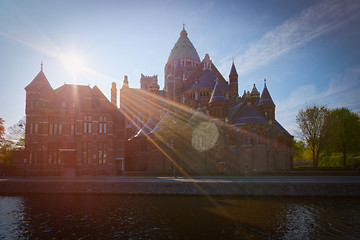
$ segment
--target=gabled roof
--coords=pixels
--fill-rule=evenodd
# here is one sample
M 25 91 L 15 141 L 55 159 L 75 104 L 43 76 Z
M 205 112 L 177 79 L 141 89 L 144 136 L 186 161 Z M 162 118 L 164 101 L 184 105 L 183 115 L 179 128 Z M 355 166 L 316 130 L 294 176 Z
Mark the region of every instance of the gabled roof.
M 187 36 L 187 33 L 184 27 L 182 31 L 181 31 L 179 39 L 178 39 L 170 53 L 167 63 L 172 62 L 173 60 L 185 58 L 186 59 L 191 59 L 200 62 L 200 59 L 198 54 L 195 48 L 192 43 Z
M 264 117 L 257 111 L 257 109 L 250 104 L 245 104 L 240 110 L 240 111 L 236 113 L 236 115 L 232 118 L 231 123 L 231 125 L 235 125 L 252 124 L 263 124 L 267 125 L 268 123 Z
M 231 69 L 229 76 L 234 75 L 238 75 L 235 67 L 235 66 L 233 61 Z
M 196 90 L 197 88 L 195 85 L 198 82 L 200 82 L 200 78 L 206 71 L 210 71 L 213 75 L 211 76 L 212 87 L 215 85 L 215 81 L 217 77 L 222 85 L 223 82 L 226 86 L 226 88 L 230 89 L 227 82 L 221 74 L 213 63 L 210 63 L 211 65 L 212 66 L 204 71 L 205 68 L 206 56 L 203 61 L 200 63 L 196 69 L 183 84 L 183 90 L 186 91 L 191 90 L 193 86 L 194 86 Z M 209 74 L 210 73 L 206 73 L 204 74 Z M 202 77 L 207 76 L 205 75 Z
M 258 105 L 261 106 L 266 105 L 270 105 L 275 106 L 275 105 L 266 86 L 266 82 L 265 82 L 263 91 L 262 92 L 259 103 Z
M 254 83 L 253 88 L 251 92 L 251 95 L 260 95 L 259 91 L 257 89 L 255 84 Z
M 209 101 L 209 105 L 210 103 L 219 102 L 226 102 L 226 99 L 225 99 L 220 86 L 219 81 L 216 82 L 216 83 L 213 91 Z
M 275 120 L 274 123 L 274 125 L 277 131 L 284 133 L 287 135 L 291 136 L 291 135 L 280 123 Z
M 43 89 L 51 89 L 52 91 L 52 88 L 50 84 L 42 70 L 41 68 L 41 70 L 37 75 L 32 81 L 32 82 L 25 87 L 25 90 L 28 91 L 28 90 L 39 91 Z

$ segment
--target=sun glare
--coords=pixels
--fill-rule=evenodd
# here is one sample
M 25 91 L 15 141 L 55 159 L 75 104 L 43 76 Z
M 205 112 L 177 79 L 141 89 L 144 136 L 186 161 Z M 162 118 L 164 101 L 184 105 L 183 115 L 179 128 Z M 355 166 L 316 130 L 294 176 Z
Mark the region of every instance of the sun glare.
M 67 53 L 69 54 L 64 54 L 61 59 L 65 65 L 65 68 L 70 72 L 74 74 L 84 72 L 86 69 L 85 63 L 83 59 L 78 54 L 74 53 Z

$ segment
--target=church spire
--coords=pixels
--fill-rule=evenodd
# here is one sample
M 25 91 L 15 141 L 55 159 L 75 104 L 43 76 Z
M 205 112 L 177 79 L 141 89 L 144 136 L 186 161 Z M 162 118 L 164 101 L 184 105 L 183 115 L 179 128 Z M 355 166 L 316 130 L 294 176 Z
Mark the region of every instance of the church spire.
M 185 29 L 185 23 L 183 23 L 183 28 L 180 34 L 180 36 L 187 36 L 187 33 Z
M 234 63 L 234 59 L 232 65 L 229 76 L 229 79 L 230 85 L 234 92 L 236 97 L 238 97 L 238 76 Z
M 43 70 L 43 61 L 41 61 L 41 73 Z

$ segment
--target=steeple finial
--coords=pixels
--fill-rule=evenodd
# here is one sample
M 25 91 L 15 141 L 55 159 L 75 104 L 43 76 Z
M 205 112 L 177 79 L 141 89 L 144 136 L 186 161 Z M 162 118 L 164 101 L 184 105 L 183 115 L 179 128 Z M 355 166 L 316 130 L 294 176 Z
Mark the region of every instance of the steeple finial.
M 266 77 L 264 80 L 264 87 L 266 87 Z
M 43 61 L 41 61 L 41 71 L 43 71 Z
M 185 23 L 183 23 L 183 28 L 180 34 L 182 37 L 183 35 L 187 36 L 187 33 L 185 29 Z

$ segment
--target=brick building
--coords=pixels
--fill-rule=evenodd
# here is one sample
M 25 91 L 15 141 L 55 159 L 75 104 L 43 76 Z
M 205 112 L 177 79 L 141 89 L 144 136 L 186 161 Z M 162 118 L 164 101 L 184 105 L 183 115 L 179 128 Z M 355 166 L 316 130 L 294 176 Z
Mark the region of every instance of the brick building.
M 185 175 L 208 174 L 247 174 L 263 172 L 290 170 L 293 162 L 292 137 L 275 118 L 275 106 L 265 81 L 261 95 L 254 84 L 251 92 L 244 90 L 243 96 L 239 96 L 239 80 L 234 62 L 227 81 L 220 73 L 208 54 L 201 60 L 186 31 L 184 26 L 179 38 L 171 51 L 164 69 L 164 89 L 160 90 L 157 75 L 147 76 L 141 74 L 140 89 L 131 88 L 126 75 L 123 81 L 123 85 L 120 91 L 120 108 L 117 108 L 117 93 L 116 82 L 111 85 L 111 103 L 97 87 L 65 84 L 57 89 L 52 88 L 41 67 L 41 71 L 26 88 L 26 120 L 25 153 L 26 165 L 18 161 L 18 166 L 24 165 L 28 174 L 54 174 L 58 175 L 70 173 L 81 175 L 114 175 L 124 171 L 130 174 L 173 174 L 178 171 Z
M 25 145 L 25 156 L 24 163 L 26 174 L 33 175 L 60 175 L 64 174 L 89 175 L 115 175 L 123 170 L 124 148 L 124 117 L 116 106 L 116 99 L 114 104 L 110 103 L 97 86 L 92 87 L 79 85 L 65 84 L 57 89 L 53 89 L 46 77 L 41 66 L 41 71 L 26 88 L 26 122 Z M 21 162 L 17 164 L 21 166 Z
M 120 92 L 120 108 L 126 117 L 125 130 L 126 140 L 125 157 L 125 165 L 126 171 L 140 172 L 158 174 L 170 174 L 174 171 L 180 171 L 184 174 L 218 174 L 222 173 L 237 174 L 288 170 L 292 168 L 293 157 L 292 148 L 292 137 L 280 124 L 275 118 L 275 106 L 266 84 L 266 79 L 261 95 L 254 84 L 251 92 L 245 90 L 243 95 L 239 96 L 238 91 L 239 87 L 238 76 L 234 62 L 230 70 L 228 82 L 219 72 L 207 53 L 201 62 L 195 48 L 189 39 L 184 26 L 179 38 L 171 51 L 165 67 L 165 85 L 163 90 L 159 90 L 157 78 L 142 76 L 140 89 L 130 88 L 126 77 Z

